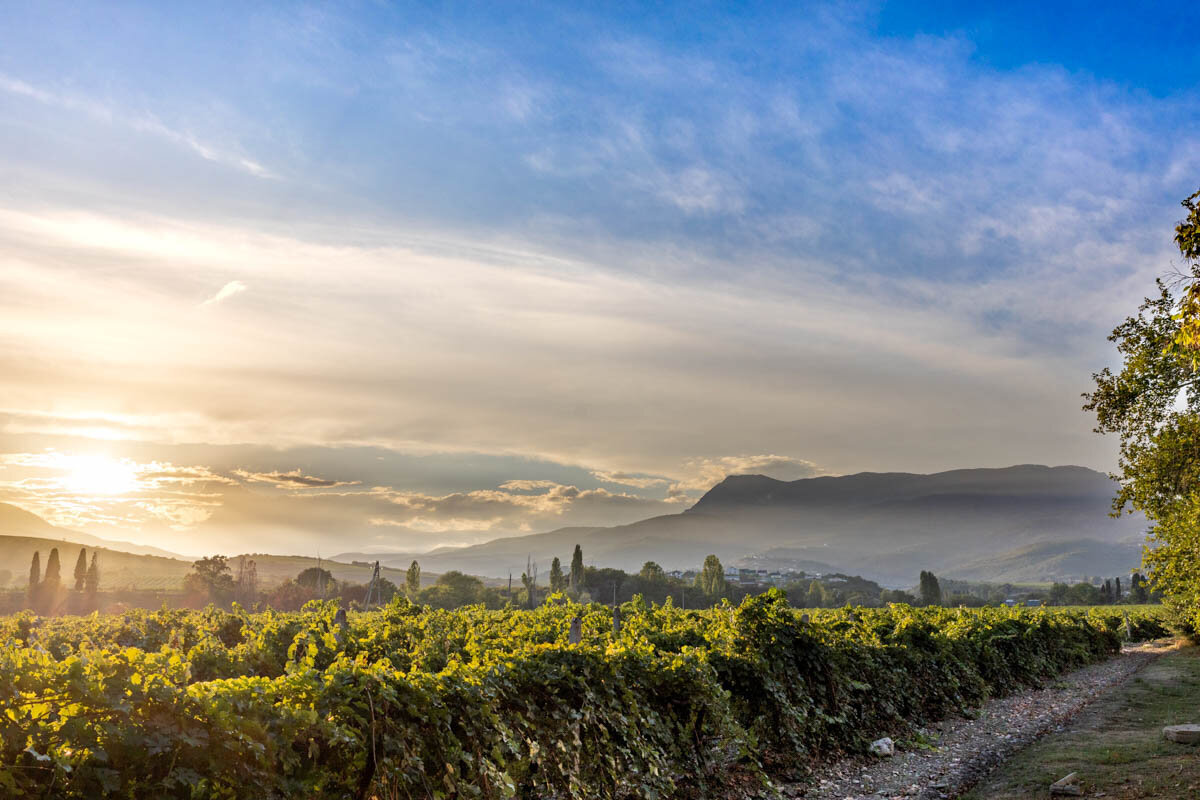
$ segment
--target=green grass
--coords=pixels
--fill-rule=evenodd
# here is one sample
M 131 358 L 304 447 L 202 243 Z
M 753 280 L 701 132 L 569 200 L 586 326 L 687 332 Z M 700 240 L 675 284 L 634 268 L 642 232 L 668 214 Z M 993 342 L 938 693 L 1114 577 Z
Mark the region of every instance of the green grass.
M 1164 655 L 1122 686 L 1091 705 L 1063 733 L 1049 735 L 1017 755 L 966 796 L 965 800 L 1009 800 L 1045 796 L 1050 783 L 1072 772 L 1078 772 L 1086 797 L 1101 794 L 1114 800 L 1131 800 L 1135 798 L 1188 798 L 1200 796 L 1200 748 L 1172 743 L 1162 737 L 1163 726 L 1200 721 L 1200 648 L 1189 647 Z

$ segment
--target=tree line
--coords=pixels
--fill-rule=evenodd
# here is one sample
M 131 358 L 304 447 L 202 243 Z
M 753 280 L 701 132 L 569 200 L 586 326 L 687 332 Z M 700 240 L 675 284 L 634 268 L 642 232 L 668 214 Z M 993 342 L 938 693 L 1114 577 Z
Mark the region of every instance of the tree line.
M 537 581 L 537 565 L 530 560 L 517 585 L 488 586 L 480 578 L 449 570 L 424 586 L 419 561 L 412 561 L 401 587 L 381 576 L 372 584 L 338 580 L 322 566 L 310 566 L 284 582 L 264 590 L 258 586 L 254 560 L 245 556 L 232 560 L 220 554 L 196 560 L 183 583 L 183 605 L 197 609 L 209 604 L 227 606 L 236 602 L 247 608 L 271 608 L 283 611 L 298 611 L 311 601 L 337 600 L 345 608 L 362 608 L 386 603 L 399 594 L 416 604 L 447 610 L 478 604 L 490 609 L 538 607 L 556 595 L 582 602 L 626 603 L 638 595 L 648 602 L 673 604 L 685 608 L 708 608 L 726 599 L 734 603 L 765 590 L 766 586 L 729 583 L 719 557 L 709 554 L 700 570 L 673 577 L 654 561 L 646 561 L 638 572 L 584 565 L 582 548 L 576 544 L 567 571 L 558 557 L 552 559 L 547 583 Z M 1055 584 L 1047 591 L 939 579 L 933 572 L 923 571 L 914 590 L 887 589 L 863 577 L 838 574 L 803 577 L 780 587 L 794 606 L 808 608 L 877 607 L 900 603 L 916 606 L 997 606 L 1015 597 L 1021 602 L 1032 600 L 1051 605 L 1098 605 L 1158 602 L 1145 577 L 1136 572 L 1124 585 L 1119 577 L 1100 583 Z M 43 574 L 39 552 L 32 556 L 26 606 L 42 614 L 85 613 L 98 609 L 99 568 L 97 552 L 89 560 L 83 547 L 75 563 L 73 589 L 63 583 L 58 548 L 51 549 Z
M 81 547 L 73 571 L 73 583 L 69 587 L 63 580 L 58 548 L 54 547 L 48 552 L 44 573 L 41 566 L 40 551 L 35 551 L 32 555 L 27 588 L 26 607 L 44 615 L 67 613 L 86 613 L 96 610 L 100 577 L 98 562 L 98 553 L 93 552 L 89 565 L 86 549 Z

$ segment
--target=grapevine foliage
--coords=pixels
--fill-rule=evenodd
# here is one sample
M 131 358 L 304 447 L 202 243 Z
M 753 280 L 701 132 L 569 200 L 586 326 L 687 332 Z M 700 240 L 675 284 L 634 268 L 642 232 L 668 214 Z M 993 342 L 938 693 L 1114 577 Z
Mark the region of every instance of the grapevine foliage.
M 352 614 L 343 630 L 332 604 L 311 606 L 301 613 L 135 610 L 120 615 L 46 618 L 25 614 L 0 619 L 0 796 L 47 798 L 554 798 L 642 798 L 704 796 L 735 775 L 768 783 L 819 758 L 862 749 L 871 738 L 902 735 L 913 727 L 1114 654 L 1127 631 L 1137 639 L 1164 634 L 1151 612 L 1135 611 L 1130 626 L 1116 613 L 1017 609 L 850 609 L 800 613 L 774 590 L 734 606 L 694 612 L 634 601 L 623 606 L 620 634 L 613 633 L 611 608 L 551 602 L 537 610 L 428 610 L 399 599 L 377 612 Z M 582 643 L 568 644 L 570 620 L 582 617 Z

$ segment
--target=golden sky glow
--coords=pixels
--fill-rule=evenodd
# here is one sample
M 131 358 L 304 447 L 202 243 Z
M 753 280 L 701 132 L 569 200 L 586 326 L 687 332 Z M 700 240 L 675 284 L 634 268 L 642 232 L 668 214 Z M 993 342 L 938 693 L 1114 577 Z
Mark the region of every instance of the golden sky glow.
M 759 472 L 786 479 L 869 470 L 927 471 L 1028 462 L 1110 468 L 1113 445 L 1093 435 L 1078 396 L 1113 355 L 1104 337 L 1172 261 L 1171 228 L 1200 171 L 1199 105 L 1191 93 L 1150 94 L 1048 61 L 1007 69 L 977 59 L 966 34 L 878 36 L 864 11 L 834 10 L 763 23 L 758 35 L 786 38 L 748 62 L 741 45 L 626 29 L 627 19 L 600 19 L 549 55 L 519 27 L 377 26 L 330 5 L 312 27 L 264 7 L 237 20 L 247 38 L 229 37 L 223 15 L 197 7 L 188 26 L 126 8 L 11 9 L 0 72 L 0 498 L 64 526 L 190 553 L 435 547 L 563 526 L 615 524 L 682 510 L 727 473 Z M 178 40 L 212 29 L 202 48 Z
M 134 491 L 139 487 L 137 466 L 125 458 L 120 460 L 101 456 L 64 456 L 60 467 L 66 471 L 62 481 L 63 488 L 80 496 L 86 496 L 94 494 L 105 495 L 124 495 Z

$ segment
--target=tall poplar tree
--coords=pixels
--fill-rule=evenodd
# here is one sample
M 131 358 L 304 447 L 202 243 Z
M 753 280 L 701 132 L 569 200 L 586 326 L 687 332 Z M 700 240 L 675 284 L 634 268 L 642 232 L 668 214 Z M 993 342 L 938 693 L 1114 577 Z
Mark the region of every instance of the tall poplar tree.
M 39 591 L 41 607 L 39 610 L 43 613 L 52 614 L 57 607 L 61 585 L 61 567 L 58 549 L 56 547 L 51 549 L 47 561 L 45 571 Z
M 580 590 L 582 583 L 584 572 L 584 566 L 581 546 L 576 543 L 572 558 L 569 576 L 570 580 L 570 589 L 572 593 L 577 594 Z
M 35 551 L 32 557 L 28 583 L 27 596 L 28 605 L 32 608 L 36 610 L 39 604 L 38 601 L 39 590 L 41 579 L 40 556 L 40 552 Z
M 82 592 L 85 584 L 88 566 L 85 548 L 81 548 L 73 573 L 74 581 L 74 590 L 77 592 Z
M 930 606 L 939 605 L 942 601 L 942 594 L 939 582 L 937 578 L 932 572 L 926 571 L 920 572 L 920 582 L 919 586 L 920 598 L 923 605 Z
M 711 599 L 715 599 L 723 596 L 727 588 L 723 565 L 715 554 L 709 554 L 705 560 L 701 572 L 696 576 L 695 583 L 696 587 Z
M 85 592 L 87 599 L 87 605 L 90 610 L 96 610 L 98 599 L 98 593 L 100 578 L 100 573 L 98 565 L 98 553 L 93 551 L 91 562 L 86 574 L 85 581 Z
M 421 583 L 421 569 L 417 561 L 413 560 L 406 574 L 406 595 L 410 601 L 415 601 L 418 597 L 420 593 Z

